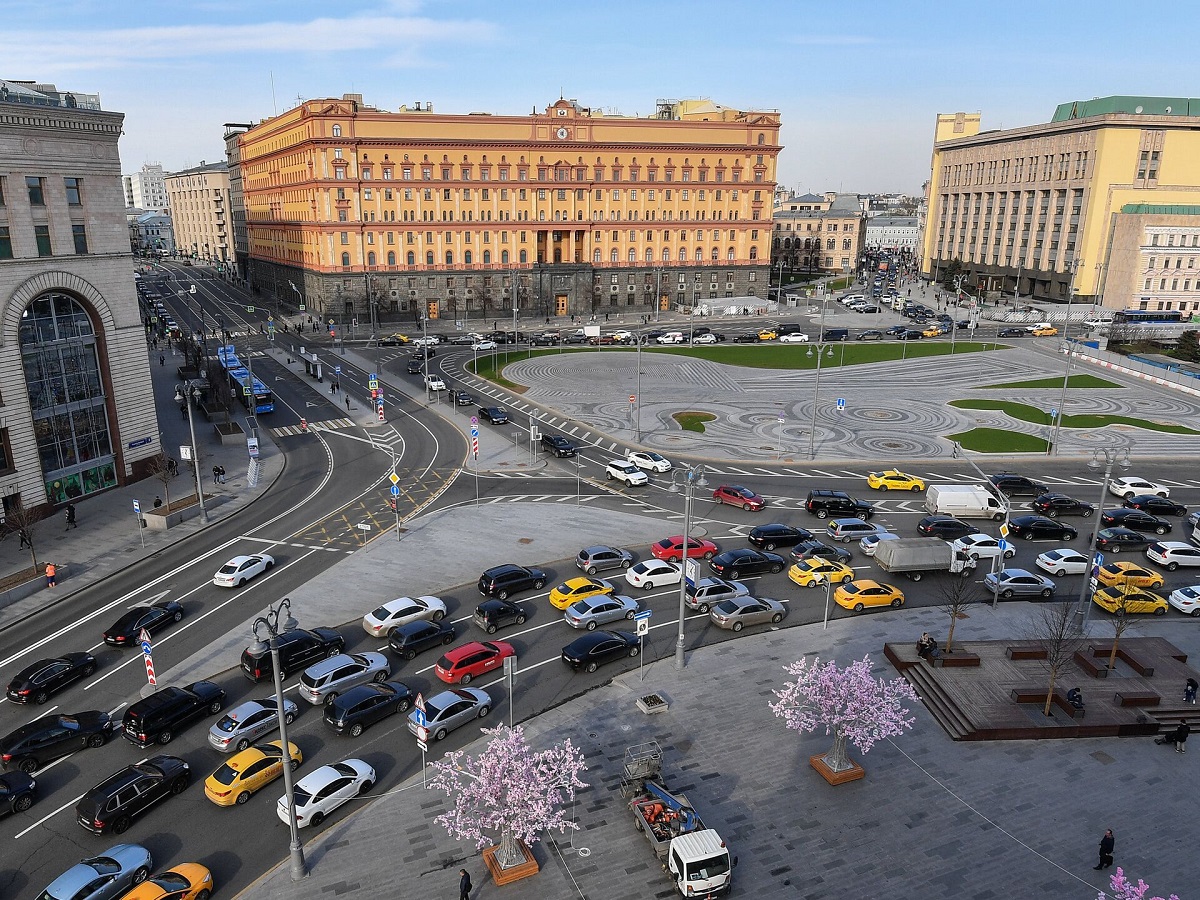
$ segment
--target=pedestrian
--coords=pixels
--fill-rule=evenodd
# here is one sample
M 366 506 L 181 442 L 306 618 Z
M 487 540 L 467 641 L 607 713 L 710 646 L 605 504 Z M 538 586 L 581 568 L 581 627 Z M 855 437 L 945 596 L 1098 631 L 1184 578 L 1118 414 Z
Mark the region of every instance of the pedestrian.
M 20 529 L 19 532 L 21 542 L 19 549 L 24 549 L 27 547 L 32 550 L 33 549 L 32 544 L 29 539 L 29 533 L 24 529 Z
M 154 509 L 159 509 L 162 505 L 162 501 L 160 497 L 156 496 L 153 505 Z
M 46 586 L 52 588 L 56 586 L 56 566 L 52 563 L 47 563 L 45 570 Z
M 178 464 L 174 457 L 168 458 L 168 470 L 173 477 L 178 477 Z
M 160 363 L 160 367 L 165 366 L 165 355 L 162 353 L 159 354 Z
M 65 530 L 69 530 L 74 527 L 77 528 L 76 515 L 76 509 L 73 503 L 69 502 L 66 507 L 65 516 L 66 527 Z
M 214 484 L 220 484 L 220 470 L 218 466 L 214 465 L 212 468 L 213 480 Z
M 459 888 L 460 896 L 459 900 L 469 900 L 469 896 L 473 886 L 469 874 L 465 868 L 459 871 L 460 877 Z
M 1174 736 L 1175 748 L 1177 752 L 1185 752 L 1185 744 L 1190 731 L 1190 725 L 1186 722 L 1181 722 L 1176 731 Z
M 1099 870 L 1110 866 L 1114 863 L 1113 854 L 1115 841 L 1112 829 L 1107 829 L 1099 844 L 1099 863 L 1093 868 Z
M 1195 678 L 1189 677 L 1185 684 L 1184 701 L 1194 705 L 1196 704 L 1197 692 L 1200 687 Z
M 226 469 L 222 466 L 218 466 L 219 476 L 219 480 L 221 484 L 226 484 Z
M 348 411 L 351 409 L 350 397 L 347 394 L 345 398 L 346 407 Z

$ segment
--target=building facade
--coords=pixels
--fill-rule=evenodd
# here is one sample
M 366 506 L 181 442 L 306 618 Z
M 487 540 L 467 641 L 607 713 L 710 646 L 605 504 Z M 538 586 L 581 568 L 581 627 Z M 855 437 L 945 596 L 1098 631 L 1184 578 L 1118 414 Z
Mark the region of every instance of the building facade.
M 126 207 L 165 214 L 169 214 L 169 206 L 166 190 L 164 168 L 158 164 L 146 164 L 136 173 L 122 176 Z
M 866 216 L 855 193 L 833 195 L 826 209 L 784 209 L 775 212 L 771 257 L 773 266 L 782 264 L 785 269 L 816 275 L 849 273 L 856 270 L 866 237 Z
M 166 175 L 164 180 L 168 203 L 170 208 L 175 247 L 179 255 L 210 262 L 229 263 L 233 253 L 230 237 L 230 180 L 227 163 L 222 161 L 215 163 L 202 163 L 196 167 Z
M 57 104 L 16 101 L 0 99 L 0 483 L 5 510 L 61 504 L 144 476 L 149 458 L 160 451 L 144 330 L 136 297 L 118 151 L 123 114 L 67 103 L 64 93 Z
M 237 138 L 248 247 L 247 277 L 253 288 L 290 301 L 298 293 L 311 311 L 363 315 L 376 303 L 386 310 L 442 318 L 489 317 L 517 307 L 527 315 L 561 316 L 697 305 L 717 297 L 767 296 L 768 256 L 779 131 L 779 113 L 735 110 L 706 101 L 659 101 L 655 117 L 609 116 L 564 99 L 528 116 L 436 115 L 431 106 L 387 112 L 364 105 L 356 94 L 337 100 L 314 100 L 248 129 Z
M 918 248 L 919 234 L 919 226 L 917 217 L 902 217 L 874 216 L 867 219 L 865 227 L 865 244 L 867 248 L 879 250 L 906 250 L 914 254 Z
M 1118 246 L 1114 228 L 1127 206 L 1189 206 L 1200 202 L 1200 99 L 1115 96 L 1059 105 L 1049 123 L 981 133 L 979 113 L 937 116 L 921 262 L 923 275 L 933 278 L 954 260 L 961 264 L 971 284 L 985 290 L 1017 291 L 1039 299 L 1065 302 L 1069 298 L 1123 309 L 1135 299 L 1127 287 L 1119 291 L 1105 273 L 1121 256 L 1140 254 L 1139 245 Z M 1137 226 L 1121 229 L 1123 239 L 1136 236 Z
M 136 252 L 149 255 L 174 255 L 174 243 L 171 216 L 155 211 L 127 210 L 127 219 L 129 223 L 131 247 Z
M 1200 318 L 1200 205 L 1173 205 L 1127 204 L 1113 216 L 1112 246 L 1123 250 L 1111 255 L 1106 272 L 1103 295 L 1114 298 L 1114 308 L 1148 311 L 1180 311 L 1184 320 Z

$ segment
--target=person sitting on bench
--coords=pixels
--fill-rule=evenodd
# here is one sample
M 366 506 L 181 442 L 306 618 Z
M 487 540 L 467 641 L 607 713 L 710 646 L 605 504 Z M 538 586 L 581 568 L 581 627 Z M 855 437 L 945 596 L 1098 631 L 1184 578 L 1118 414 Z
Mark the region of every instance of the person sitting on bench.
M 1074 687 L 1067 692 L 1067 700 L 1076 710 L 1081 710 L 1085 707 L 1080 688 Z
M 923 659 L 930 660 L 940 658 L 941 653 L 937 646 L 936 642 L 926 631 L 919 640 L 916 647 L 918 655 Z

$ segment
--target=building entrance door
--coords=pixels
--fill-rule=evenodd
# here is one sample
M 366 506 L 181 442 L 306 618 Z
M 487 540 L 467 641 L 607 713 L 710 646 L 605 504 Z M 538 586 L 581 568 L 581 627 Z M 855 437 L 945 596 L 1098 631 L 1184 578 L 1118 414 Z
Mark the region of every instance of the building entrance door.
M 567 315 L 568 305 L 568 296 L 564 294 L 560 294 L 555 296 L 555 316 L 563 316 Z

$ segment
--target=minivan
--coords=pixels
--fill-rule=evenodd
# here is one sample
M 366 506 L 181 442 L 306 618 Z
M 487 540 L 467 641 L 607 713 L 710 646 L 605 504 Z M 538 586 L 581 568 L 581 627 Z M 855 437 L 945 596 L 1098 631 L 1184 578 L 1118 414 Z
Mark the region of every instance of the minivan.
M 846 341 L 849 336 L 849 330 L 845 328 L 830 328 L 822 330 L 820 340 L 823 341 Z
M 854 540 L 860 540 L 868 535 L 886 531 L 884 526 L 866 522 L 856 518 L 843 518 L 830 521 L 826 530 L 830 538 L 845 543 L 849 543 Z

